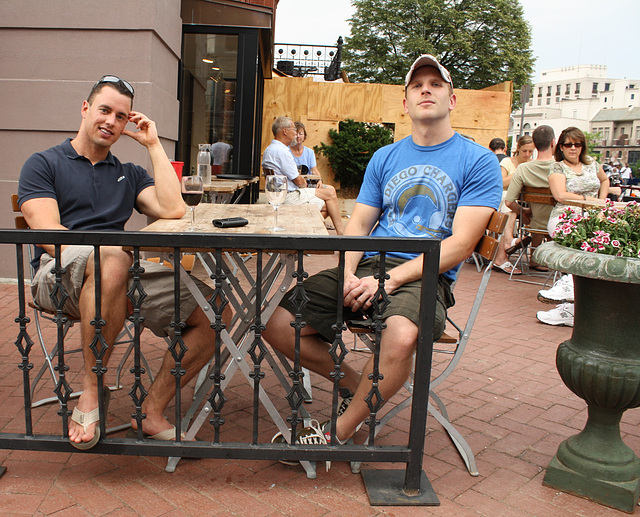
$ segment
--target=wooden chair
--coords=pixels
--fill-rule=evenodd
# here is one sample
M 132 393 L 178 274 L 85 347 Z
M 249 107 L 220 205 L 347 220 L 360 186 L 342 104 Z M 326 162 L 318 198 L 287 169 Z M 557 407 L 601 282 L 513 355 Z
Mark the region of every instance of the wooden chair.
M 184 254 L 181 259 L 181 264 L 185 271 L 191 272 L 195 264 L 195 260 L 196 256 L 192 254 Z M 156 263 L 160 263 L 161 257 L 150 257 L 145 260 Z M 166 267 L 173 269 L 173 264 L 167 260 L 163 260 L 162 264 Z
M 520 209 L 519 217 L 518 236 L 525 244 L 520 249 L 509 280 L 515 280 L 527 283 L 532 283 L 546 286 L 554 272 L 541 274 L 531 272 L 529 265 L 529 259 L 535 248 L 524 238 L 537 235 L 541 237 L 543 241 L 551 239 L 546 227 L 542 228 L 534 228 L 524 222 L 524 216 L 523 211 L 527 206 L 533 209 L 537 207 L 555 207 L 556 201 L 548 187 L 535 187 L 523 186 L 518 202 Z M 519 267 L 524 268 L 524 273 L 528 276 L 541 276 L 545 278 L 544 282 L 536 282 L 519 278 L 513 275 L 513 270 Z
M 431 380 L 430 389 L 430 396 L 436 406 L 429 402 L 428 409 L 429 413 L 442 425 L 456 447 L 465 463 L 469 472 L 473 477 L 478 475 L 474 454 L 464 438 L 451 422 L 444 403 L 434 390 L 450 375 L 460 361 L 468 342 L 480 308 L 492 271 L 493 264 L 508 218 L 507 214 L 496 211 L 492 216 L 487 226 L 485 234 L 480 240 L 475 248 L 475 252 L 487 261 L 471 310 L 465 322 L 457 323 L 447 315 L 447 323 L 451 325 L 454 331 L 449 333 L 444 333 L 438 341 L 434 343 L 434 353 L 445 354 L 445 367 Z M 373 332 L 370 326 L 363 326 L 361 322 L 347 322 L 348 329 L 362 339 L 369 348 L 373 349 L 373 342 L 370 336 Z M 407 398 L 387 412 L 381 419 L 375 431 L 377 436 L 380 429 L 399 412 L 411 405 L 411 396 Z M 405 383 L 405 387 L 409 393 L 413 392 L 413 376 Z M 355 473 L 359 470 L 359 464 L 351 464 Z
M 54 313 L 38 305 L 33 300 L 27 303 L 33 311 L 33 319 L 36 331 L 37 339 L 44 356 L 44 362 L 33 378 L 30 393 L 33 408 L 60 401 L 57 396 L 44 398 L 34 402 L 33 398 L 37 387 L 44 374 L 48 371 L 55 387 L 58 382 L 58 375 L 55 368 L 54 361 L 58 353 L 58 343 L 52 345 L 45 340 L 43 329 L 46 321 L 53 322 Z M 112 391 L 117 390 L 123 387 L 120 383 L 121 375 L 124 367 L 134 348 L 133 337 L 133 324 L 127 321 L 124 327 L 115 340 L 113 346 L 128 344 L 128 347 L 119 364 L 116 371 L 116 381 L 114 385 L 107 388 Z M 12 209 L 15 214 L 15 229 L 28 230 L 29 226 L 20 211 L 17 194 L 11 194 Z M 63 340 L 65 339 L 70 329 L 81 320 L 65 313 L 66 320 L 63 324 Z M 149 377 L 151 384 L 154 379 L 152 372 L 146 359 L 141 351 L 141 359 Z M 32 254 L 31 248 L 28 247 L 27 255 L 30 265 L 30 280 L 33 281 L 35 272 L 31 266 Z M 82 352 L 81 348 L 65 350 L 65 356 Z M 116 428 L 109 429 L 108 432 L 116 432 L 131 426 L 127 424 Z M 69 398 L 76 398 L 81 395 L 82 391 L 74 391 Z

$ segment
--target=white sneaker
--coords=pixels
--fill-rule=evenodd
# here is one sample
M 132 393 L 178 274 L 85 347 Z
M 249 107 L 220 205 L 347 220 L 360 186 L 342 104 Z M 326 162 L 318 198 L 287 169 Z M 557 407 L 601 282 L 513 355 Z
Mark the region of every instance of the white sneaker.
M 552 303 L 559 304 L 570 302 L 574 302 L 574 292 L 573 279 L 571 274 L 562 276 L 549 290 L 542 290 L 538 292 L 538 299 L 544 303 Z
M 573 327 L 574 321 L 574 303 L 563 303 L 548 311 L 538 311 L 536 315 L 537 319 L 541 322 L 549 325 L 560 326 L 566 326 Z

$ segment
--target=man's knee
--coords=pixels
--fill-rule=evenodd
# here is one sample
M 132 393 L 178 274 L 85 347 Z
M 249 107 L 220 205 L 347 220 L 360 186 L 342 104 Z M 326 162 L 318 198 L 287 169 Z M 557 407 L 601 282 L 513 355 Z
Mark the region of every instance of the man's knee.
M 267 324 L 265 329 L 262 335 L 269 343 L 272 347 L 281 350 L 289 347 L 290 338 L 293 330 L 290 323 L 295 319 L 292 314 L 282 307 L 277 307 Z
M 129 270 L 133 262 L 131 254 L 118 247 L 103 247 L 99 250 L 101 278 L 104 286 L 127 284 L 129 275 Z M 86 265 L 85 274 L 86 279 L 95 275 L 95 252 L 90 255 Z
M 402 360 L 411 357 L 415 351 L 417 342 L 418 332 L 417 326 L 410 320 L 402 316 L 391 316 L 386 321 L 387 327 L 383 332 L 382 339 L 383 341 L 382 348 L 387 353 L 393 357 Z
M 196 306 L 185 322 L 188 327 L 209 330 L 213 331 L 214 329 L 211 322 L 200 306 Z M 232 310 L 230 306 L 226 306 L 221 316 L 222 322 L 227 328 L 230 325 L 232 317 Z

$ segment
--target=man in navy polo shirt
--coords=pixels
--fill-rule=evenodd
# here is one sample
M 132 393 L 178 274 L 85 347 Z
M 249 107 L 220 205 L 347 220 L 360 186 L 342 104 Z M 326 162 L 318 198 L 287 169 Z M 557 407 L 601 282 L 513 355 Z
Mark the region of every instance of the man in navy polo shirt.
M 31 229 L 123 230 L 134 209 L 152 218 L 181 218 L 185 212 L 177 176 L 160 142 L 155 123 L 142 113 L 132 110 L 134 91 L 129 83 L 115 76 L 105 76 L 93 86 L 81 109 L 82 122 L 76 137 L 29 158 L 22 169 L 19 184 L 19 205 Z M 62 246 L 63 284 L 69 296 L 64 306 L 64 312 L 80 319 L 85 367 L 82 393 L 69 423 L 69 442 L 78 449 L 92 448 L 99 441 L 97 379 L 91 368 L 95 366 L 95 357 L 89 346 L 95 334 L 91 322 L 95 315 L 93 246 Z M 101 277 L 100 282 L 102 318 L 107 322 L 101 330 L 111 353 L 113 343 L 123 326 L 127 313 L 126 293 L 130 282 L 131 254 L 118 247 L 100 247 Z M 143 285 L 148 296 L 142 305 L 143 323 L 157 335 L 168 334 L 173 316 L 173 275 L 170 268 L 144 261 Z M 185 384 L 207 361 L 212 354 L 213 331 L 208 320 L 184 286 L 181 291 L 181 315 L 188 315 L 182 336 L 189 350 L 181 364 L 187 373 L 181 382 Z M 171 370 L 175 364 L 168 351 L 144 404 L 143 433 L 151 439 L 169 440 L 175 438 L 175 428 L 163 417 L 163 412 L 175 393 L 175 385 Z M 56 282 L 51 270 L 54 265 L 54 245 L 37 246 L 33 265 L 36 270 L 32 290 L 35 301 L 46 309 L 55 310 L 49 296 Z M 143 168 L 131 163 L 121 163 L 109 150 L 123 134 L 146 147 L 155 173 L 153 180 Z M 136 127 L 136 132 L 124 128 L 131 121 Z M 211 292 L 203 283 L 199 286 L 207 295 Z

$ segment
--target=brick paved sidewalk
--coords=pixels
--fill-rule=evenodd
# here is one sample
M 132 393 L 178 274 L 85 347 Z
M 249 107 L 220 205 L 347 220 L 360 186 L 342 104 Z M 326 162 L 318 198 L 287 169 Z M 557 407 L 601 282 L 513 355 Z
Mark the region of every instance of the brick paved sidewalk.
M 429 432 L 425 441 L 424 467 L 441 502 L 440 508 L 370 507 L 361 477 L 350 473 L 347 463 L 334 462 L 329 473 L 319 467 L 317 480 L 308 480 L 301 467 L 289 467 L 270 461 L 197 460 L 181 462 L 174 474 L 164 473 L 164 458 L 10 451 L 0 450 L 0 463 L 9 469 L 0 482 L 0 515 L 49 515 L 82 516 L 88 515 L 195 516 L 257 515 L 318 516 L 432 515 L 447 516 L 586 516 L 619 515 L 623 513 L 541 486 L 546 467 L 562 440 L 581 430 L 586 418 L 586 405 L 564 386 L 555 369 L 555 347 L 571 335 L 571 329 L 545 326 L 535 320 L 535 311 L 547 308 L 535 299 L 538 286 L 509 281 L 507 275 L 494 271 L 474 332 L 459 367 L 438 390 L 452 419 L 475 453 L 480 477 L 471 477 L 448 437 L 433 417 L 428 420 Z M 23 424 L 12 421 L 20 411 L 21 389 L 17 366 L 19 359 L 15 348 L 17 291 L 14 285 L 0 285 L 0 390 L 3 402 L 0 414 L 0 430 L 13 431 Z M 250 428 L 250 388 L 239 378 L 231 387 L 227 433 L 239 436 Z M 451 314 L 467 313 L 480 277 L 473 266 L 465 265 L 455 292 L 457 303 Z M 622 422 L 623 438 L 632 449 L 640 451 L 640 411 L 627 411 Z M 308 408 L 312 415 L 327 412 L 329 386 L 314 376 L 314 401 Z M 124 391 L 113 393 L 109 425 L 127 421 L 128 395 Z M 402 414 L 383 432 L 382 440 L 397 440 L 406 434 L 406 420 Z M 162 355 L 162 343 L 149 339 L 147 354 L 156 362 Z M 38 413 L 39 423 L 56 422 L 55 407 Z M 263 426 L 262 439 L 267 440 L 274 429 Z M 395 465 L 370 465 L 375 468 L 399 468 Z M 203 429 L 200 436 L 206 439 L 211 431 Z

